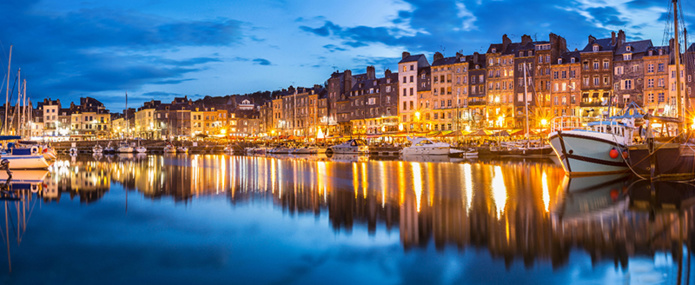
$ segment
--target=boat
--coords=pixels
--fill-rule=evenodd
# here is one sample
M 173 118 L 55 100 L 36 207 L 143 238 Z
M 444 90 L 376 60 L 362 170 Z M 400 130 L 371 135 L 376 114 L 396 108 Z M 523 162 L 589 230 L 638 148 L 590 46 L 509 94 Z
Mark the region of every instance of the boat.
M 629 145 L 627 148 L 627 155 L 626 159 L 631 171 L 642 178 L 660 180 L 688 180 L 695 179 L 695 152 L 692 145 L 680 141 L 679 130 L 678 125 L 682 123 L 678 118 L 653 116 L 647 115 L 645 118 L 645 138 L 643 143 Z M 662 127 L 652 128 L 654 124 Z
M 292 152 L 292 148 L 291 148 L 284 146 L 280 146 L 273 148 L 270 152 L 270 153 L 275 154 L 289 154 Z
M 458 149 L 454 148 L 450 148 L 450 150 L 449 157 L 464 158 L 474 158 L 478 157 L 478 150 L 474 148 Z
M 340 154 L 369 154 L 369 149 L 367 144 L 364 140 L 360 139 L 351 139 L 343 143 L 332 146 L 327 149 L 326 153 L 327 155 Z
M 292 154 L 303 155 L 316 154 L 320 153 L 319 150 L 319 148 L 314 146 L 307 146 L 303 147 L 297 148 L 292 152 Z M 321 149 L 324 151 L 321 153 L 325 153 L 325 149 Z
M 533 143 L 525 142 L 508 143 L 490 147 L 489 151 L 489 155 L 496 156 L 506 157 L 510 157 L 519 156 L 524 157 L 536 155 L 540 156 L 549 155 L 553 154 L 553 150 L 550 145 L 544 144 L 540 142 Z
M 168 144 L 163 148 L 163 152 L 166 153 L 176 153 L 176 146 L 175 148 L 172 144 Z
M 177 147 L 177 152 L 183 153 L 187 153 L 188 152 L 188 148 L 184 146 L 181 146 Z
M 72 155 L 77 155 L 79 152 L 77 148 L 75 147 L 71 147 L 69 150 L 69 154 Z
M 120 142 L 116 150 L 117 153 L 132 153 L 133 151 L 133 147 L 129 144 L 126 142 Z
M 111 141 L 109 141 L 109 142 L 105 148 L 103 149 L 103 153 L 115 153 L 115 148 L 111 146 Z
M 137 146 L 134 147 L 135 152 L 138 153 L 145 153 L 147 152 L 147 148 L 141 145 L 140 139 L 139 141 L 138 139 Z
M 642 127 L 645 131 L 642 143 L 630 145 L 627 149 L 627 162 L 634 173 L 643 179 L 658 180 L 670 180 L 689 181 L 695 179 L 695 145 L 689 144 L 686 137 L 687 127 L 684 120 L 686 118 L 683 105 L 688 96 L 682 96 L 683 88 L 678 88 L 684 80 L 681 73 L 681 56 L 679 44 L 678 13 L 678 0 L 672 0 L 674 20 L 673 25 L 674 31 L 673 50 L 676 54 L 671 56 L 675 64 L 675 82 L 677 117 L 666 117 L 645 115 L 645 123 Z
M 103 152 L 103 147 L 101 147 L 98 143 L 92 148 L 92 152 L 96 154 L 98 153 L 99 154 Z
M 580 118 L 571 116 L 558 117 L 551 119 L 551 131 L 548 138 L 550 145 L 558 158 L 566 174 L 570 176 L 599 175 L 626 172 L 630 170 L 626 162 L 627 152 L 627 146 L 633 144 L 641 131 L 637 126 L 644 116 L 642 109 L 632 101 L 625 109 L 621 115 L 590 122 L 583 126 Z
M 440 142 L 433 142 L 432 140 L 425 138 L 410 138 L 411 145 L 402 149 L 401 152 L 404 155 L 448 155 L 452 152 L 450 150 L 451 146 L 449 144 Z
M 44 156 L 38 145 L 24 146 L 11 142 L 6 144 L 6 148 L 4 148 L 0 156 L 3 160 L 7 160 L 9 163 L 9 169 L 47 169 L 51 164 Z M 0 140 L 4 141 L 11 140 L 17 140 L 21 138 L 18 136 L 0 136 Z

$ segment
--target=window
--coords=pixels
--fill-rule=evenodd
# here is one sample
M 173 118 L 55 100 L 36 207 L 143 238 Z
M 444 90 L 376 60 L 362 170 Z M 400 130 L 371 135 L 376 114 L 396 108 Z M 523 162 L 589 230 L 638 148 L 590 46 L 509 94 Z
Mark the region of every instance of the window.
M 647 87 L 654 87 L 654 80 L 655 79 L 651 78 L 647 80 Z
M 553 73 L 553 79 L 558 79 L 558 73 L 559 72 L 555 71 Z
M 592 51 L 594 52 L 598 52 L 599 50 L 599 45 L 595 44 L 594 46 L 593 44 Z
M 649 73 L 653 73 L 654 71 L 654 64 L 648 64 L 647 68 L 647 72 Z
M 414 76 L 411 75 L 410 77 L 410 81 L 411 83 L 414 82 Z
M 631 90 L 632 88 L 632 80 L 630 79 L 628 79 L 624 81 L 624 89 L 627 90 Z
M 598 61 L 594 61 L 593 64 L 593 68 L 594 70 L 598 70 L 599 68 L 599 63 Z
M 409 68 L 410 68 L 411 72 L 412 71 L 414 70 L 414 66 L 412 63 Z
M 627 54 L 623 54 L 623 60 L 631 60 L 632 58 L 632 54 L 628 53 Z
M 599 78 L 598 77 L 594 77 L 594 85 L 597 86 L 599 85 Z
M 654 101 L 654 95 L 653 93 L 649 93 L 648 96 L 648 102 L 653 103 Z
M 613 69 L 615 69 L 615 74 L 618 75 L 622 75 L 623 73 L 623 67 L 621 66 L 617 66 Z
M 407 83 L 407 78 L 405 75 L 403 78 L 403 83 Z
M 414 88 L 411 87 L 409 90 L 410 92 L 410 96 L 413 96 L 414 94 Z
M 665 97 L 663 92 L 659 92 L 661 93 L 658 93 L 658 101 L 659 103 L 663 103 L 665 101 Z
M 603 69 L 608 70 L 610 68 L 610 64 L 608 60 L 604 60 L 603 63 Z
M 666 66 L 662 63 L 659 63 L 658 66 L 657 72 L 663 72 L 664 70 L 664 66 Z

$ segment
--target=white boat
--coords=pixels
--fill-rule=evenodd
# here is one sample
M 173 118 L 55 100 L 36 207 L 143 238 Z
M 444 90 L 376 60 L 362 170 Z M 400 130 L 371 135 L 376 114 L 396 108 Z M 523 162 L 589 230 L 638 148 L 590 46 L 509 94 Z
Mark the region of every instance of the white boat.
M 109 141 L 109 142 L 105 148 L 103 149 L 103 153 L 114 153 L 116 150 L 111 145 L 111 141 Z
M 318 152 L 318 148 L 311 146 L 307 146 L 305 147 L 297 148 L 292 152 L 293 154 L 302 155 L 317 154 Z
M 341 144 L 332 146 L 327 149 L 326 153 L 329 154 L 368 154 L 369 152 L 368 145 L 364 140 L 360 139 L 351 139 Z
M 10 143 L 5 151 L 0 154 L 0 158 L 9 161 L 9 169 L 47 169 L 51 164 L 40 151 L 39 147 L 35 145 L 28 148 L 24 147 L 17 147 Z
M 137 153 L 145 153 L 147 152 L 147 148 L 143 146 L 138 146 L 134 148 Z
M 565 128 L 555 128 L 556 124 L 552 124 L 553 128 L 549 136 L 550 144 L 568 176 L 596 175 L 625 172 L 629 169 L 623 156 L 627 146 L 633 142 L 634 120 L 614 120 L 590 122 L 587 129 L 580 126 L 565 126 Z
M 168 144 L 163 148 L 163 152 L 166 153 L 176 153 L 176 147 L 172 146 L 174 145 Z
M 222 150 L 226 153 L 231 154 L 234 152 L 234 148 L 230 145 L 226 145 L 228 146 L 225 146 L 224 150 Z
M 78 150 L 76 147 L 71 147 L 69 150 L 69 154 L 72 155 L 77 155 L 79 151 Z
M 121 142 L 116 150 L 116 152 L 121 153 L 132 153 L 133 151 L 133 147 L 131 146 L 126 142 Z
M 177 148 L 177 152 L 183 153 L 187 153 L 188 152 L 188 148 L 184 146 L 181 146 Z
M 97 144 L 92 148 L 92 152 L 96 154 L 99 153 L 99 154 L 103 152 L 103 148 L 98 144 Z
M 449 156 L 463 158 L 471 158 L 478 157 L 478 151 L 472 148 L 467 149 L 463 150 L 460 149 L 450 148 L 450 151 Z
M 55 150 L 51 147 L 46 145 L 41 147 L 43 156 L 47 160 L 55 160 L 57 154 Z
M 279 147 L 273 148 L 271 151 L 272 154 L 289 154 L 292 152 L 292 148 L 281 146 Z
M 450 150 L 451 146 L 449 144 L 440 142 L 434 142 L 426 138 L 414 138 L 410 139 L 411 145 L 402 149 L 402 154 L 407 155 L 446 155 L 450 154 Z

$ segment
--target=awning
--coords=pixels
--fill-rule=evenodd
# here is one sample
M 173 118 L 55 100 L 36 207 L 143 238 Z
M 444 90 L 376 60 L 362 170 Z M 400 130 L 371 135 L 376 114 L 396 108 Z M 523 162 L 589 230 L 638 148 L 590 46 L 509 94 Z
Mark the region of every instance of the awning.
M 456 135 L 454 131 L 444 131 L 442 132 L 438 135 L 436 136 L 443 137 L 452 136 Z
M 469 134 L 467 135 L 470 136 L 488 136 L 492 134 L 493 134 L 493 132 L 488 130 L 481 130 L 483 129 L 476 131 Z
M 438 131 L 432 131 L 426 134 L 427 137 L 436 136 L 441 132 Z

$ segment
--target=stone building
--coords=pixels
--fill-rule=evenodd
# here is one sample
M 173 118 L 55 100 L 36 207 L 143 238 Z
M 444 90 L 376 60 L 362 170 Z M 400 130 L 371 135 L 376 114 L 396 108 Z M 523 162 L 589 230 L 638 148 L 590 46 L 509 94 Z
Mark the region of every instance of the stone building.
M 579 100 L 581 93 L 580 89 L 581 79 L 581 55 L 579 51 L 563 53 L 559 59 L 551 65 L 551 88 L 550 92 L 551 96 L 550 113 L 553 116 L 579 116 Z
M 431 92 L 430 71 L 430 66 L 424 54 L 412 55 L 408 52 L 403 52 L 401 61 L 398 63 L 399 69 L 398 78 L 399 76 L 398 99 L 398 113 L 404 130 L 413 131 L 422 130 L 420 119 L 421 114 L 418 107 L 422 104 L 419 97 L 429 97 L 427 93 Z
M 624 42 L 626 41 L 619 42 L 615 48 L 613 60 L 613 88 L 614 94 L 613 107 L 621 107 L 626 106 L 630 102 L 634 102 L 641 106 L 644 106 L 644 81 L 645 77 L 644 62 L 644 57 L 653 46 L 651 40 L 642 40 L 640 41 Z
M 590 35 L 587 44 L 581 52 L 582 68 L 582 81 L 581 88 L 582 92 L 580 104 L 580 116 L 600 117 L 608 111 L 609 102 L 613 96 L 613 87 L 612 83 L 613 77 L 612 60 L 613 62 L 615 48 L 622 43 L 626 42 L 624 33 L 621 29 L 617 35 L 613 32 L 611 38 L 597 39 Z
M 668 88 L 668 69 L 670 58 L 670 48 L 667 46 L 653 46 L 648 48 L 646 53 L 643 57 L 643 100 L 644 104 L 642 105 L 645 111 L 653 115 L 665 115 L 666 111 Z

